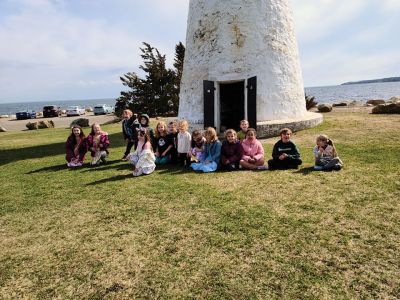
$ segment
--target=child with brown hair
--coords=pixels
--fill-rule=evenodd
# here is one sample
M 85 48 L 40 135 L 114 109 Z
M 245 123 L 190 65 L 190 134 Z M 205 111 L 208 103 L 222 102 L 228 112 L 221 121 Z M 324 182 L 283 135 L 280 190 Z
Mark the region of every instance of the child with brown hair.
M 246 120 L 241 120 L 240 123 L 240 128 L 241 130 L 237 133 L 237 137 L 240 141 L 241 143 L 246 137 L 247 131 L 249 127 L 249 122 Z
M 170 161 L 172 164 L 176 164 L 177 162 L 177 135 L 178 137 L 177 122 L 175 121 L 170 121 L 168 124 L 168 136 L 171 141 L 172 141 L 173 145 L 173 146 L 170 151 Z
M 206 139 L 205 139 L 201 130 L 194 130 L 192 133 L 191 149 L 192 159 L 196 162 L 203 162 L 205 158 L 204 156 L 205 152 L 204 153 Z
M 155 157 L 151 145 L 149 131 L 145 128 L 141 128 L 139 131 L 137 148 L 135 152 L 128 155 L 127 157 L 130 163 L 134 165 L 133 176 L 139 176 L 143 174 L 147 175 L 152 173 L 156 169 L 155 161 Z
M 155 163 L 160 165 L 164 165 L 170 162 L 170 150 L 171 150 L 173 146 L 173 142 L 168 134 L 166 123 L 162 121 L 160 121 L 157 125 L 155 131 L 154 138 L 154 142 L 155 148 L 154 148 L 156 160 Z
M 256 135 L 256 131 L 254 128 L 250 128 L 247 130 L 246 139 L 242 143 L 243 151 L 243 155 L 240 161 L 242 168 L 253 170 L 265 170 L 268 168 L 264 164 L 264 150 L 262 145 L 258 139 L 257 141 Z
M 323 134 L 318 136 L 316 140 L 316 144 L 313 150 L 313 152 L 315 159 L 315 163 L 314 170 L 339 170 L 343 167 L 343 163 L 338 156 L 336 149 L 332 140 L 326 135 Z
M 268 165 L 270 170 L 279 169 L 296 169 L 302 164 L 302 160 L 300 158 L 300 153 L 295 143 L 290 140 L 292 135 L 292 131 L 288 128 L 283 128 L 280 132 L 281 139 L 274 145 L 272 155 L 272 159 L 268 161 Z
M 87 145 L 86 141 L 85 136 L 82 129 L 79 125 L 74 125 L 71 129 L 71 133 L 68 138 L 65 145 L 66 149 L 66 158 L 68 167 L 78 167 L 82 166 L 85 159 L 85 155 L 87 151 Z
M 225 141 L 223 141 L 221 149 L 221 163 L 222 169 L 226 170 L 231 171 L 239 169 L 239 165 L 243 154 L 243 148 L 240 141 L 237 137 L 236 131 L 232 129 L 229 129 L 224 132 L 225 137 Z
M 220 163 L 221 147 L 221 143 L 218 139 L 217 133 L 214 128 L 208 127 L 205 132 L 205 137 L 206 141 L 205 148 L 205 161 L 198 163 L 192 163 L 191 168 L 196 171 L 211 172 L 215 172 L 218 168 Z
M 178 123 L 178 127 L 179 133 L 178 131 L 177 141 L 178 163 L 182 166 L 190 167 L 191 155 L 190 147 L 191 145 L 191 135 L 188 131 L 188 123 L 186 120 L 182 120 Z

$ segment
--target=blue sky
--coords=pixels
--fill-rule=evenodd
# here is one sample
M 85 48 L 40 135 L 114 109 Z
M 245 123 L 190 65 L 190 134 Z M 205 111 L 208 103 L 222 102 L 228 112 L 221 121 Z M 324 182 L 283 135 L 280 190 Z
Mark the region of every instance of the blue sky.
M 167 55 L 168 61 L 172 63 L 175 43 L 185 40 L 188 0 L 10 0 L 0 0 L 0 102 L 37 101 L 108 98 L 118 97 L 120 91 L 124 88 L 119 81 L 119 76 L 130 71 L 137 71 L 140 64 L 139 48 L 145 40 Z M 292 0 L 298 42 L 305 86 L 335 85 L 347 81 L 395 76 L 400 76 L 400 41 L 398 37 L 398 21 L 400 17 L 400 0 Z

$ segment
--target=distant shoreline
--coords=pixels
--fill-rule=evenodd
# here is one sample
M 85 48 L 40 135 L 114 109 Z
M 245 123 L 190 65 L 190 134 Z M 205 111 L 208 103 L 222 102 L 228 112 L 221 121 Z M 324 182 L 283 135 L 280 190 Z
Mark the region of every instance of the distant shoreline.
M 360 84 L 377 83 L 397 82 L 400 82 L 400 77 L 391 77 L 387 78 L 376 79 L 368 80 L 354 81 L 342 83 L 341 85 L 345 85 Z

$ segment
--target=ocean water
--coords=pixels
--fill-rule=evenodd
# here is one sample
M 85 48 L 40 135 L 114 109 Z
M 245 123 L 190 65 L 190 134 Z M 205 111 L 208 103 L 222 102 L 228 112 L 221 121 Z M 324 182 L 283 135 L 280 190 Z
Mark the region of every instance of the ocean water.
M 334 86 L 312 87 L 306 87 L 305 89 L 306 95 L 315 96 L 317 102 L 321 103 L 325 102 L 330 103 L 342 100 L 358 100 L 364 102 L 371 99 L 382 99 L 387 100 L 394 96 L 400 96 L 400 82 L 390 82 L 386 83 L 375 83 L 365 84 L 343 85 Z M 32 109 L 38 112 L 42 111 L 44 105 L 56 105 L 65 108 L 69 106 L 78 105 L 84 107 L 93 107 L 97 104 L 104 104 L 115 105 L 115 99 L 111 98 L 106 99 L 86 100 L 55 101 L 37 102 L 9 103 L 0 103 L 0 114 L 14 114 L 19 111 L 27 109 Z
M 385 83 L 379 83 L 359 84 L 345 85 L 333 86 L 315 87 L 311 87 L 305 88 L 306 95 L 315 96 L 317 102 L 321 103 L 325 102 L 330 103 L 342 100 L 358 100 L 364 102 L 368 100 L 376 99 L 380 99 L 387 100 L 394 96 L 400 96 L 400 82 L 389 82 Z
M 0 103 L 0 115 L 6 115 L 15 114 L 16 112 L 28 109 L 31 109 L 37 112 L 42 112 L 44 106 L 51 105 L 55 105 L 65 109 L 69 106 L 75 106 L 77 105 L 85 108 L 89 107 L 93 107 L 99 104 L 104 104 L 115 105 L 116 101 L 114 98 L 105 98 L 107 99 L 84 100 L 71 100 L 53 101 L 31 102 L 7 103 Z

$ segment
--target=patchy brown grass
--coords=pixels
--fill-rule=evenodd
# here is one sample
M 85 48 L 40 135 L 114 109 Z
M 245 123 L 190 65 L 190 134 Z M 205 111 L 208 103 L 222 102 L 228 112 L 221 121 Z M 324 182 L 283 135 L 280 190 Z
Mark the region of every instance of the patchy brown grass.
M 363 111 L 336 110 L 325 116 L 325 122 L 319 127 L 296 133 L 293 138 L 300 148 L 305 165 L 300 170 L 201 174 L 174 169 L 161 169 L 149 176 L 133 178 L 127 165 L 117 161 L 123 150 L 119 125 L 105 127 L 110 134 L 112 145 L 109 165 L 93 169 L 67 170 L 64 166 L 63 144 L 68 130 L 55 129 L 34 133 L 10 133 L 0 136 L 1 187 L 3 194 L 0 204 L 0 298 L 72 299 L 197 298 L 376 298 L 400 299 L 400 239 L 400 211 L 399 148 L 400 117 L 395 115 L 385 116 L 371 115 Z M 318 133 L 325 133 L 333 139 L 346 166 L 339 172 L 314 172 L 309 169 L 313 163 L 311 151 Z M 276 138 L 263 140 L 268 157 Z

